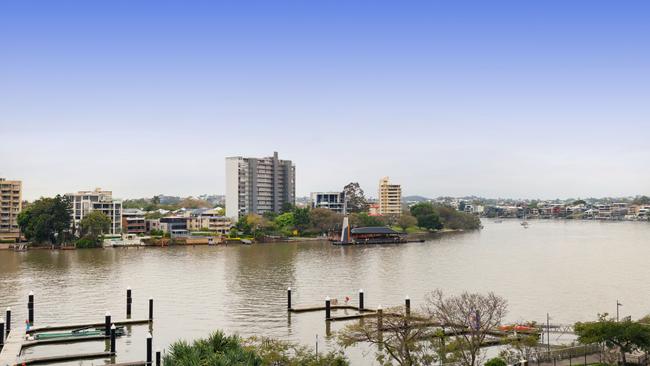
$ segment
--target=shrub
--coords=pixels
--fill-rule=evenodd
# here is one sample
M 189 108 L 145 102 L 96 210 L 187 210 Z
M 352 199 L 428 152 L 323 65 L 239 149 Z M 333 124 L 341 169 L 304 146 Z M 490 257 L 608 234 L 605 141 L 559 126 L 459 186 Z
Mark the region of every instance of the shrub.
M 496 358 L 492 358 L 485 363 L 485 366 L 507 366 L 507 363 L 503 359 L 499 357 L 494 357 Z
M 90 237 L 82 237 L 75 242 L 75 247 L 79 249 L 88 248 L 95 248 L 99 246 L 99 241 L 94 239 Z

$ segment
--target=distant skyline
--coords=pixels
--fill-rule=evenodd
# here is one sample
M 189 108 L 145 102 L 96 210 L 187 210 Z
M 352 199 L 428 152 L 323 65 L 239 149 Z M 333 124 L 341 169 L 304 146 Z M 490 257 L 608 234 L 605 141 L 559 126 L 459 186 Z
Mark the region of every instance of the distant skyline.
M 148 197 L 161 193 L 183 196 L 225 193 L 225 156 L 270 156 L 275 151 L 296 164 L 296 195 L 307 196 L 309 192 L 338 190 L 351 181 L 359 182 L 368 196 L 375 196 L 381 176 L 403 186 L 403 195 L 539 198 L 650 196 L 650 3 L 643 1 L 490 1 L 419 2 L 349 1 L 304 2 L 282 1 L 0 1 L 0 177 L 22 180 L 25 199 L 102 187 L 120 198 Z

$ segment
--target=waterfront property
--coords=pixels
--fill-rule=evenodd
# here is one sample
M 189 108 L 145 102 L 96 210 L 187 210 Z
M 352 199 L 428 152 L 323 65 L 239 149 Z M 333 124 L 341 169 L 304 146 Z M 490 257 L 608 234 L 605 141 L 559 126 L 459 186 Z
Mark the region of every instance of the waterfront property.
M 344 207 L 344 194 L 341 192 L 313 192 L 310 194 L 311 204 L 311 208 L 324 208 L 339 213 L 343 213 Z
M 243 157 L 226 157 L 226 215 L 235 221 L 241 216 L 249 214 L 263 214 L 267 212 L 274 212 L 279 213 L 285 204 L 295 205 L 295 167 L 291 160 L 280 160 L 276 151 L 272 157 L 259 158 Z
M 97 188 L 93 191 L 80 191 L 76 193 L 68 193 L 64 195 L 71 200 L 73 213 L 72 216 L 74 225 L 78 227 L 82 219 L 92 211 L 98 211 L 104 213 L 111 221 L 109 234 L 120 234 L 122 231 L 122 202 L 113 198 L 111 191 L 105 191 Z
M 402 211 L 401 200 L 401 186 L 397 184 L 391 184 L 388 177 L 385 177 L 380 180 L 379 187 L 379 215 L 393 215 L 400 216 Z
M 143 234 L 147 232 L 147 227 L 146 223 L 145 214 L 143 210 L 137 209 L 123 209 L 122 216 L 122 229 L 123 233 L 130 234 Z
M 7 180 L 4 178 L 0 178 L 0 242 L 8 241 L 9 242 L 15 242 L 20 241 L 20 232 L 17 221 L 18 215 L 21 211 L 22 207 L 22 182 L 15 180 Z

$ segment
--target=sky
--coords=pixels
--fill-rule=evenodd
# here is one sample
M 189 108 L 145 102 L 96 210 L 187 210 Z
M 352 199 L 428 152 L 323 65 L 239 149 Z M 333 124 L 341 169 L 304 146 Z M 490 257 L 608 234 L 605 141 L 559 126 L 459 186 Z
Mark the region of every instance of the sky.
M 359 182 L 368 195 L 375 196 L 381 176 L 403 185 L 403 195 L 549 198 L 624 196 L 650 193 L 650 2 L 644 1 L 214 1 L 59 1 L 1 0 L 0 5 L 0 177 L 22 180 L 26 199 L 101 187 L 122 198 L 149 197 L 159 193 L 183 196 L 225 193 L 225 156 L 270 156 L 274 151 L 295 163 L 298 196 L 314 191 L 337 191 L 350 181 Z

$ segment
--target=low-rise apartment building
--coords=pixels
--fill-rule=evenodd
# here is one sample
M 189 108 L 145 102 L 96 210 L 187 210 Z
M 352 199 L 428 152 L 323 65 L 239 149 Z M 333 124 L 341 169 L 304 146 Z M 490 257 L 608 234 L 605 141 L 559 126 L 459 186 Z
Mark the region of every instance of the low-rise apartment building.
M 344 194 L 341 192 L 313 192 L 310 194 L 311 208 L 323 208 L 328 209 L 335 212 L 343 213 L 344 209 Z
M 139 209 L 122 209 L 122 229 L 123 233 L 132 234 L 143 234 L 147 232 L 145 213 Z
M 78 228 L 81 221 L 86 215 L 93 211 L 99 211 L 108 216 L 111 221 L 110 229 L 108 234 L 122 234 L 122 201 L 113 199 L 111 191 L 104 191 L 97 187 L 94 191 L 80 191 L 76 193 L 68 193 L 64 195 L 69 198 L 72 205 L 73 215 L 72 215 L 74 227 Z
M 20 241 L 20 232 L 17 219 L 22 209 L 22 182 L 15 180 L 7 180 L 4 178 L 0 178 L 0 241 L 4 242 L 7 241 L 16 242 Z

